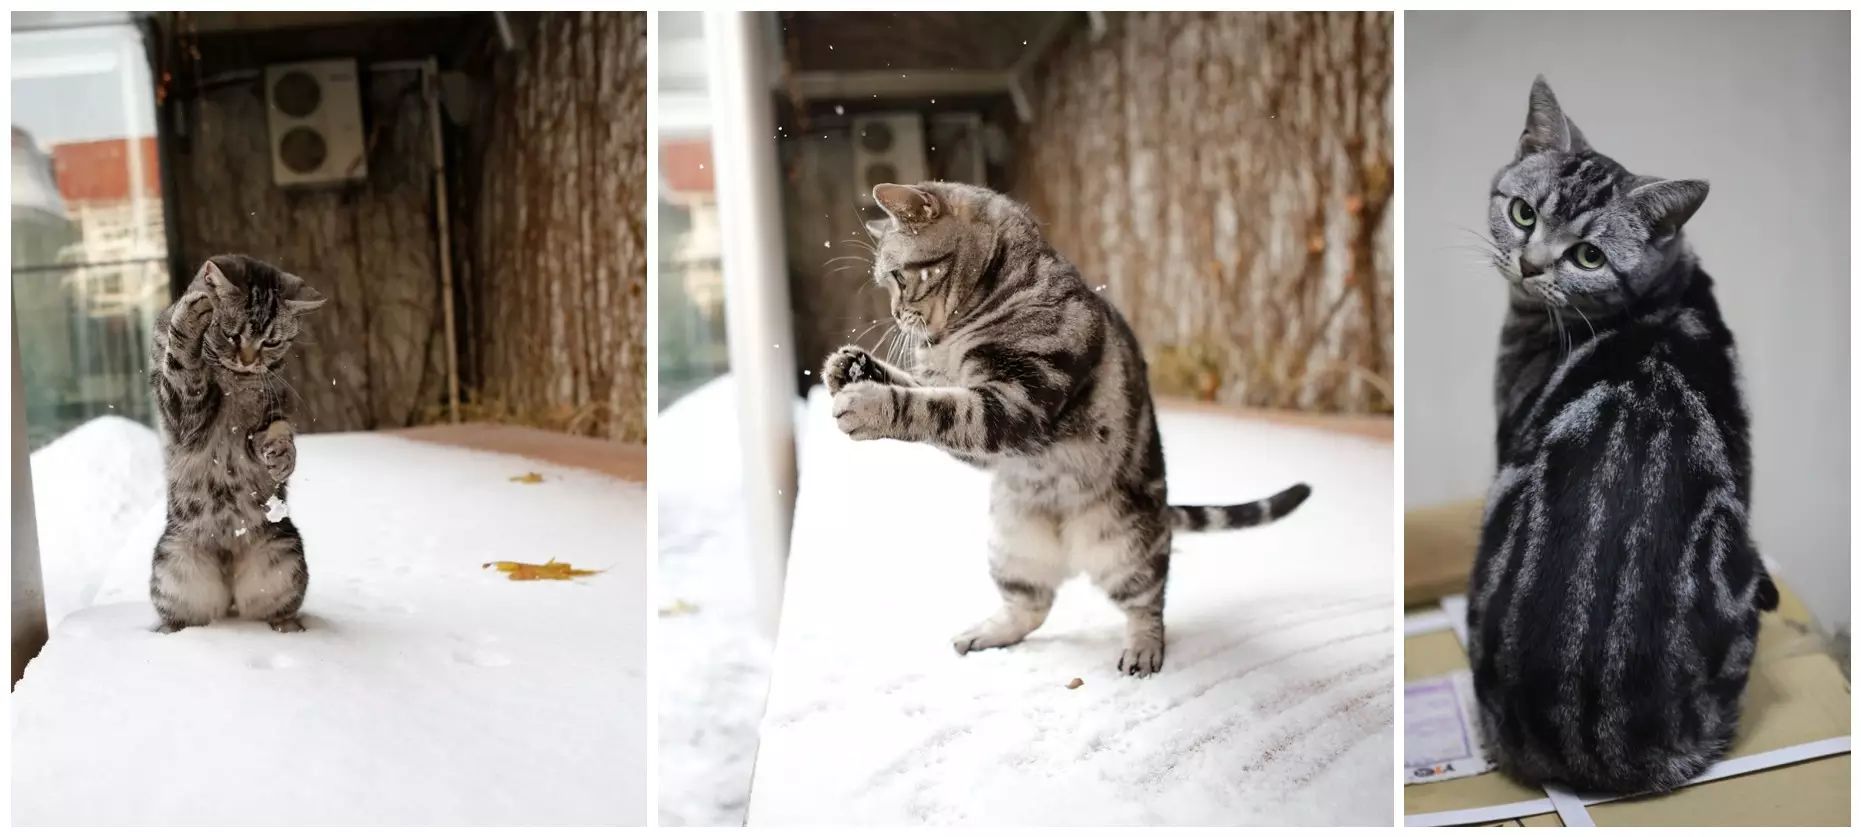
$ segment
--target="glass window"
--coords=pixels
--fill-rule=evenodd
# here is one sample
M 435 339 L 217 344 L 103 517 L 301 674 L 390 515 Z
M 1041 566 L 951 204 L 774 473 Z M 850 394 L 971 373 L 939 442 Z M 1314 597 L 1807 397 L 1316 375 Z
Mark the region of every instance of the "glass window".
M 152 86 L 141 34 L 125 15 L 88 18 L 77 25 L 61 20 L 40 21 L 52 28 L 15 28 L 12 37 L 13 146 L 12 295 L 26 393 L 29 441 L 34 450 L 91 418 L 112 413 L 152 426 L 155 421 L 146 376 L 153 318 L 170 300 Z

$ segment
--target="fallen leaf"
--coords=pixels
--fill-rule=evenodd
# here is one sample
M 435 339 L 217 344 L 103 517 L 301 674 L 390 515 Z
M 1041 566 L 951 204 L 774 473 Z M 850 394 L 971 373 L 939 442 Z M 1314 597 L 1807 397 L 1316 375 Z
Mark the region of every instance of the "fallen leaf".
M 661 607 L 658 612 L 661 617 L 686 615 L 699 612 L 701 607 L 681 598 L 668 605 Z
M 537 484 L 543 482 L 543 477 L 540 473 L 532 472 L 510 478 L 510 481 L 523 484 Z
M 1080 688 L 1085 682 L 1079 678 L 1075 678 L 1065 685 L 1068 690 L 1074 690 Z
M 498 571 L 506 573 L 510 580 L 517 581 L 544 580 L 569 580 L 574 578 L 596 574 L 602 571 L 575 568 L 570 564 L 556 561 L 552 558 L 546 563 L 541 565 L 512 561 L 500 561 L 483 564 L 482 569 L 495 567 Z

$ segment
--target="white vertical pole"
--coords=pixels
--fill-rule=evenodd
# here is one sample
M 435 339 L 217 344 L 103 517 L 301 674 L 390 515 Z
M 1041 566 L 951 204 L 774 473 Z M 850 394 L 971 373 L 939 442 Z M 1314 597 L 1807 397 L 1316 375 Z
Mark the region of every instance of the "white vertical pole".
M 771 89 L 767 76 L 770 58 L 761 13 L 706 12 L 705 23 L 713 114 L 712 149 L 721 234 L 729 360 L 738 388 L 751 565 L 760 626 L 772 637 L 778 625 L 796 483 L 793 414 L 795 370 L 792 353 L 793 332 L 785 260 Z
M 15 317 L 11 337 L 11 454 L 12 458 L 11 501 L 12 553 L 11 564 L 12 654 L 12 684 L 18 683 L 28 662 L 39 653 L 48 636 L 27 437 L 25 398 Z

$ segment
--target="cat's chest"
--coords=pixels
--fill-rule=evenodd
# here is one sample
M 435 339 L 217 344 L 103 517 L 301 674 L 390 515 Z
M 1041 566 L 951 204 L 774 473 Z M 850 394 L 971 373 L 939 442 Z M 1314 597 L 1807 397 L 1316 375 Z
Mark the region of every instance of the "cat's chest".
M 243 389 L 223 390 L 218 412 L 211 418 L 200 445 L 189 448 L 170 446 L 167 467 L 170 480 L 170 490 L 201 499 L 210 513 L 201 523 L 211 526 L 238 526 L 263 518 L 265 504 L 274 488 L 266 469 L 253 454 L 253 439 L 263 430 L 266 413 L 262 392 Z
M 956 385 L 961 384 L 960 373 L 963 354 L 968 342 L 959 340 L 941 344 L 934 343 L 914 350 L 914 372 L 923 384 L 935 386 Z

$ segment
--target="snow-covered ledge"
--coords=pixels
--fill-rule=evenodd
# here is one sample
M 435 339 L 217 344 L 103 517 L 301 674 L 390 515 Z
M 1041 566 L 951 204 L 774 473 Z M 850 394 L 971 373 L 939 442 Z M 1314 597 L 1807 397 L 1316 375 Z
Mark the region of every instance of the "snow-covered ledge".
M 289 508 L 306 541 L 310 574 L 304 634 L 276 634 L 261 624 L 230 622 L 159 636 L 146 593 L 150 551 L 164 523 L 159 451 L 152 430 L 108 417 L 81 427 L 33 455 L 48 587 L 55 610 L 52 638 L 16 687 L 12 703 L 14 824 L 284 824 L 637 825 L 646 821 L 645 491 L 636 483 L 539 459 L 369 434 L 302 435 Z M 572 581 L 515 582 L 481 565 L 495 561 L 543 562 L 553 559 L 604 572 Z
M 987 478 L 928 448 L 889 441 L 853 442 L 837 432 L 818 389 L 810 408 L 784 611 L 750 800 L 750 825 L 1075 824 L 1106 825 L 1387 824 L 1393 807 L 1393 455 L 1388 442 L 1198 409 L 1166 408 L 1160 420 L 1176 502 L 1238 501 L 1266 495 L 1300 479 L 1313 485 L 1313 498 L 1288 519 L 1257 530 L 1178 537 L 1168 593 L 1169 657 L 1163 673 L 1144 681 L 1113 671 L 1121 640 L 1121 614 L 1081 581 L 1065 586 L 1048 623 L 1019 647 L 955 656 L 947 639 L 992 610 L 997 600 L 985 566 Z

